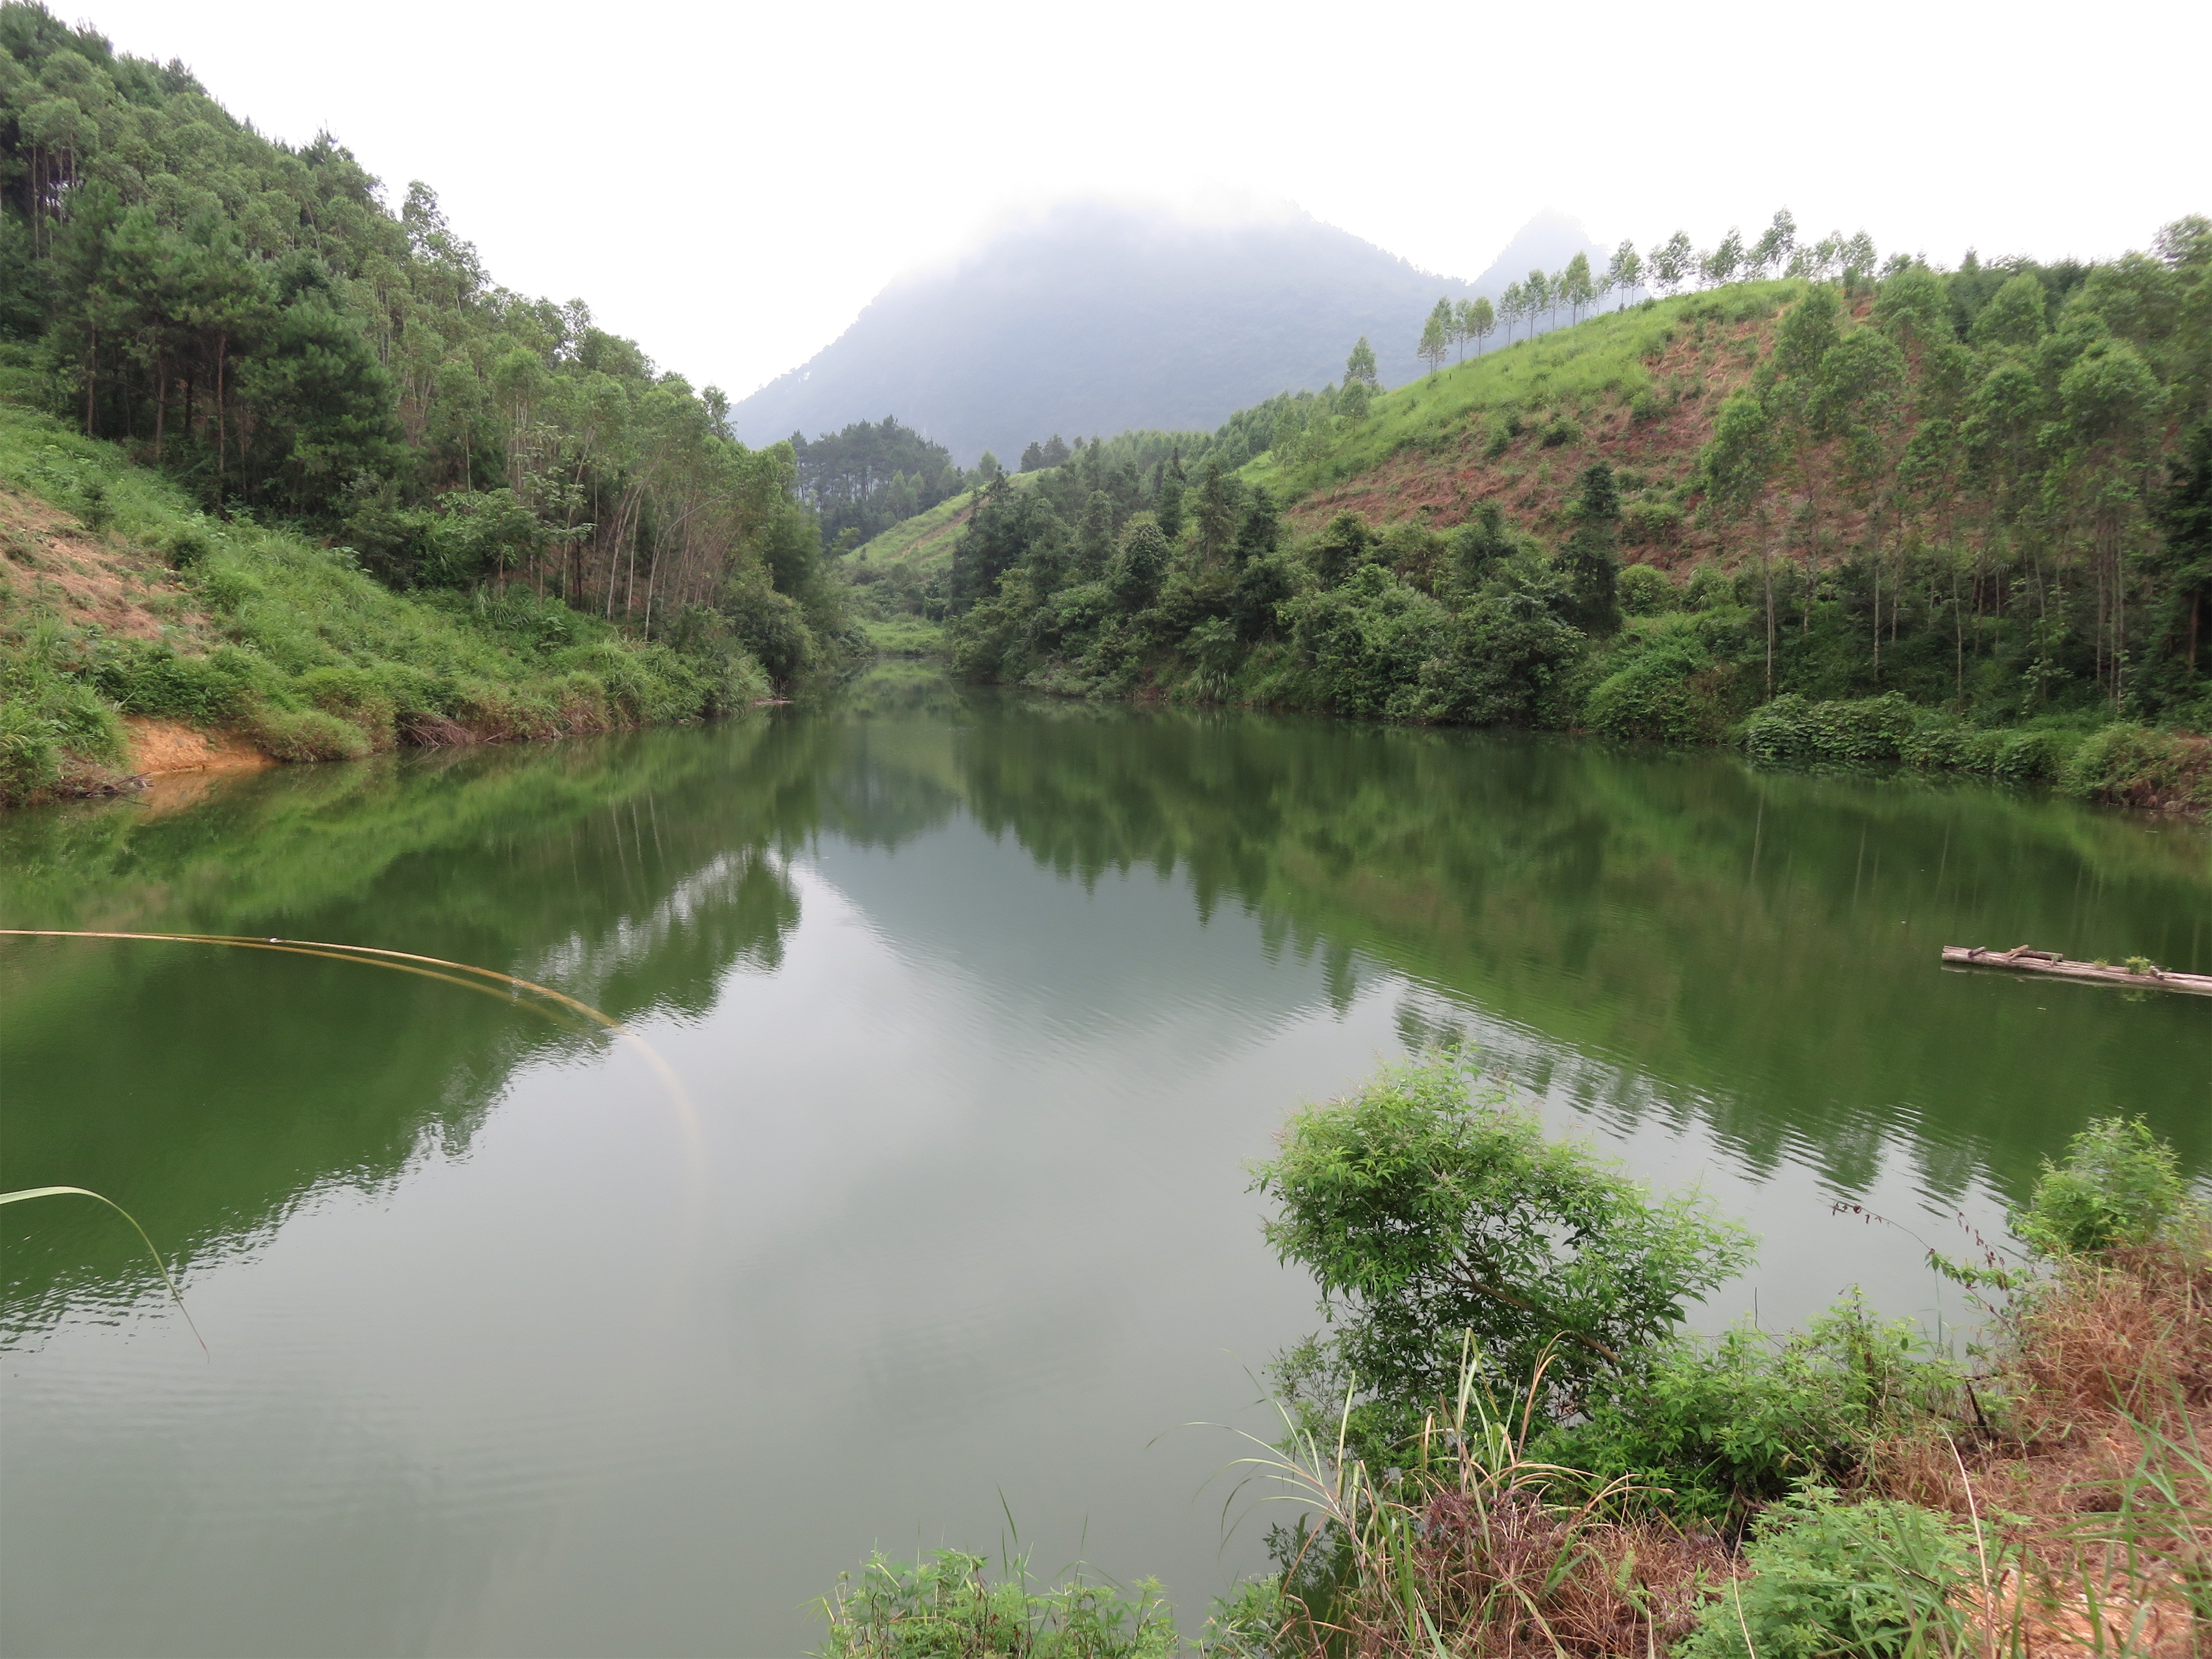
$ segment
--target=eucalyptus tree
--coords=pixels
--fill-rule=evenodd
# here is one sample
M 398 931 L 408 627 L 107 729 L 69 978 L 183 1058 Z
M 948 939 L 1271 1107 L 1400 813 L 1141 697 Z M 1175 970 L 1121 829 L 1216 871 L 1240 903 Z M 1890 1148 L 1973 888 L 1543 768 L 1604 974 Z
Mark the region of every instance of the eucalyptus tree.
M 1462 301 L 1460 308 L 1460 327 L 1462 337 L 1475 341 L 1480 356 L 1482 343 L 1498 325 L 1498 316 L 1488 296 L 1479 296 L 1472 300 Z
M 1535 332 L 1534 319 L 1548 308 L 1555 309 L 1557 302 L 1554 284 L 1540 269 L 1532 269 L 1524 281 L 1523 289 L 1528 313 L 1531 321 L 1531 333 Z
M 1444 357 L 1449 349 L 1455 329 L 1455 313 L 1449 299 L 1440 298 L 1426 319 L 1417 348 L 1418 354 L 1433 373 L 1440 368 Z
M 1745 262 L 1745 247 L 1737 228 L 1731 227 L 1716 246 L 1699 256 L 1697 266 L 1698 274 L 1708 287 L 1723 286 L 1735 280 Z
M 1794 217 L 1785 206 L 1777 211 L 1767 228 L 1748 251 L 1747 261 L 1760 277 L 1769 275 L 1777 269 L 1787 267 L 1795 248 L 1796 228 Z
M 1605 278 L 1606 289 L 1620 295 L 1620 308 L 1624 308 L 1630 292 L 1641 286 L 1644 264 L 1632 240 L 1624 238 L 1611 256 Z
M 1591 307 L 1597 296 L 1589 261 L 1585 252 L 1577 252 L 1562 274 L 1560 287 L 1571 311 L 1571 319 L 1578 323 L 1583 310 Z
M 1679 230 L 1651 252 L 1650 263 L 1654 283 L 1665 295 L 1670 296 L 1680 289 L 1693 271 L 1696 258 L 1687 233 Z

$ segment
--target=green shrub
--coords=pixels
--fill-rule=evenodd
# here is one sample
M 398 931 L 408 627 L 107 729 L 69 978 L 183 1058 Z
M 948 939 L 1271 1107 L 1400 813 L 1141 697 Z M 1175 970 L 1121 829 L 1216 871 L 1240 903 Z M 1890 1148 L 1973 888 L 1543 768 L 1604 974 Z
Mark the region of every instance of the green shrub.
M 1753 1575 L 1729 1587 L 1705 1607 L 1698 1629 L 1675 1650 L 1680 1659 L 1892 1659 L 1958 1650 L 1966 1624 L 1952 1595 L 1965 1580 L 1970 1559 L 1968 1541 L 1945 1516 L 1910 1504 L 1879 1500 L 1846 1505 L 1832 1492 L 1815 1488 L 1768 1510 L 1745 1553 Z
M 2074 745 L 2073 735 L 2054 730 L 2040 729 L 2009 733 L 1999 745 L 1991 770 L 1996 776 L 2010 782 L 2024 783 L 2051 781 L 2057 777 Z
M 0 805 L 17 804 L 33 798 L 61 781 L 70 759 L 103 766 L 120 764 L 127 753 L 123 730 L 113 709 L 88 684 L 58 670 L 51 659 L 52 642 L 35 638 L 24 647 L 0 647 Z
M 1692 640 L 1674 636 L 1656 640 L 1631 654 L 1626 663 L 1603 679 L 1589 696 L 1583 717 L 1591 728 L 1609 736 L 1686 744 L 1718 741 L 1729 722 L 1718 694 L 1730 671 L 1715 666 L 1710 656 Z
M 2199 800 L 2212 805 L 2212 745 L 2136 725 L 2114 724 L 2090 734 L 2057 769 L 2060 788 L 2076 798 L 2147 805 L 2195 796 Z
M 721 605 L 738 641 L 758 665 L 780 685 L 791 684 L 811 663 L 814 655 L 814 640 L 799 608 L 790 598 L 762 583 L 750 583 L 732 588 Z
M 1562 413 L 1557 416 L 1545 427 L 1540 441 L 1543 447 L 1555 447 L 1580 441 L 1583 434 L 1582 428 Z
M 1992 775 L 2008 734 L 2004 732 L 1976 727 L 1949 715 L 1923 715 L 1915 729 L 1899 742 L 1899 759 L 1920 770 L 1953 770 Z
M 1709 562 L 1701 562 L 1693 568 L 1683 591 L 1686 607 L 1696 612 L 1733 603 L 1733 583 L 1717 566 Z
M 1671 544 L 1680 540 L 1684 515 L 1679 503 L 1667 497 L 1653 495 L 1636 498 L 1623 504 L 1620 531 L 1622 541 L 1628 544 Z
M 1585 696 L 1574 676 L 1584 659 L 1583 635 L 1562 620 L 1540 595 L 1516 586 L 1516 572 L 1509 569 L 1506 580 L 1486 590 L 1455 617 L 1439 653 L 1420 665 L 1418 708 L 1421 718 L 1480 725 L 1537 722 L 1555 697 L 1573 712 L 1558 725 L 1571 723 Z
M 1646 1502 L 1680 1519 L 1719 1523 L 1739 1518 L 1747 1506 L 1779 1498 L 1807 1480 L 1844 1481 L 1856 1475 L 1869 1449 L 1887 1431 L 1954 1406 L 1961 1381 L 1956 1366 L 1912 1321 L 1879 1322 L 1854 1294 L 1802 1331 L 1778 1339 L 1742 1325 L 1714 1340 L 1681 1336 L 1668 1342 L 1631 1382 L 1590 1402 L 1582 1421 L 1553 1432 L 1535 1451 L 1539 1459 L 1583 1471 L 1599 1486 L 1622 1479 L 1641 1489 Z
M 1540 1117 L 1497 1091 L 1472 1101 L 1466 1062 L 1449 1052 L 1410 1066 L 1388 1066 L 1357 1095 L 1297 1112 L 1285 1129 L 1278 1157 L 1255 1168 L 1254 1186 L 1277 1203 L 1264 1233 L 1284 1262 L 1298 1261 L 1314 1274 L 1337 1329 L 1333 1341 L 1294 1351 L 1283 1371 L 1291 1393 L 1333 1415 L 1346 1397 L 1340 1386 L 1325 1406 L 1289 1373 L 1356 1376 L 1363 1395 L 1354 1422 L 1370 1448 L 1401 1439 L 1460 1384 L 1463 1337 L 1474 1344 L 1486 1378 L 1505 1397 L 1524 1391 L 1544 1362 L 1547 1408 L 1608 1389 L 1608 1380 L 1634 1371 L 1683 1318 L 1688 1300 L 1732 1277 L 1751 1257 L 1749 1237 L 1696 1195 L 1656 1198 L 1584 1144 L 1549 1139 Z
M 1765 764 L 1817 763 L 1875 763 L 1895 761 L 1917 729 L 1917 713 L 1900 694 L 1891 693 L 1879 697 L 1811 702 L 1795 694 L 1785 694 L 1753 712 L 1744 724 L 1744 746 L 1753 758 Z
M 2065 1162 L 2055 1164 L 2047 1160 L 2028 1202 L 2008 1217 L 2012 1231 L 2031 1249 L 2047 1256 L 2075 1255 L 2149 1242 L 2182 1206 L 2186 1196 L 2172 1147 L 2155 1138 L 2142 1119 L 2112 1116 L 2094 1120 L 2070 1139 Z
M 1424 664 L 1448 647 L 1451 618 L 1440 604 L 1422 591 L 1398 581 L 1386 567 L 1365 563 L 1338 586 L 1305 594 L 1283 607 L 1292 623 L 1292 638 L 1307 667 L 1315 700 L 1324 709 L 1361 716 L 1409 718 L 1419 712 L 1421 672 Z
M 1649 564 L 1630 564 L 1620 568 L 1616 578 L 1616 596 L 1623 611 L 1631 616 L 1655 616 L 1675 611 L 1680 602 L 1680 593 L 1664 572 Z
M 1155 1583 L 1141 1582 L 1133 1594 L 1078 1579 L 1047 1590 L 1029 1588 L 1024 1561 L 1013 1563 L 1011 1582 L 988 1583 L 981 1557 L 948 1550 L 910 1566 L 873 1556 L 855 1583 L 848 1581 L 821 1604 L 830 1620 L 823 1659 L 1172 1659 L 1180 1650 L 1176 1627 Z

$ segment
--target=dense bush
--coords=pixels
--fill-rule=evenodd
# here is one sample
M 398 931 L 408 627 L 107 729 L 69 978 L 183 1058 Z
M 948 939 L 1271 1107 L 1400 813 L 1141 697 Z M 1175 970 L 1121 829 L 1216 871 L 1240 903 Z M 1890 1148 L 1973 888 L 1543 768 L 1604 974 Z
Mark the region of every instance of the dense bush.
M 2011 1214 L 2013 1232 L 2033 1250 L 2049 1256 L 2075 1255 L 2148 1243 L 2185 1204 L 2186 1194 L 2172 1147 L 2156 1139 L 2142 1119 L 2098 1118 L 2071 1139 L 2063 1163 L 2046 1161 L 2028 1203 Z
M 1717 662 L 1693 633 L 1686 629 L 1652 635 L 1626 653 L 1626 660 L 1603 678 L 1584 702 L 1584 720 L 1592 729 L 1612 737 L 1649 739 L 1683 744 L 1718 742 L 1731 719 L 1726 697 L 1736 672 L 1733 665 Z
M 1845 763 L 1861 764 L 1896 761 L 1917 726 L 1917 712 L 1902 696 L 1893 693 L 1874 698 L 1813 702 L 1788 693 L 1759 708 L 1744 723 L 1744 746 L 1752 757 L 1765 763 Z
M 1739 1520 L 1752 1507 L 1779 1498 L 1806 1480 L 1850 1480 L 1879 1435 L 1955 1403 L 1960 1373 L 1912 1321 L 1880 1322 L 1854 1295 L 1801 1332 L 1777 1338 L 1741 1324 L 1715 1340 L 1675 1336 L 1661 1348 L 1631 1387 L 1593 1401 L 1583 1419 L 1552 1433 L 1538 1449 L 1547 1460 L 1586 1473 L 1596 1486 L 1625 1480 L 1677 1517 L 1717 1522 Z
M 1450 620 L 1443 607 L 1427 594 L 1400 581 L 1384 567 L 1370 563 L 1358 568 L 1340 586 L 1308 593 L 1287 605 L 1293 643 L 1306 660 L 1316 702 L 1337 712 L 1367 717 L 1413 718 L 1419 713 L 1422 665 L 1447 649 Z
M 1905 1656 L 1958 1651 L 1966 1623 L 1953 1597 L 1965 1582 L 1971 1558 L 1967 1540 L 1948 1518 L 1913 1504 L 1878 1499 L 1847 1504 L 1833 1492 L 1816 1488 L 1787 1499 L 1764 1516 L 1745 1555 L 1754 1573 L 1711 1602 L 1698 1631 L 1676 1651 L 1685 1659 L 1905 1659 Z
M 2140 726 L 2117 723 L 2090 734 L 2057 769 L 2061 787 L 2077 797 L 2141 805 L 2212 805 L 2212 741 L 2157 731 Z
M 1425 1410 L 1457 1386 L 1465 1342 L 1473 1342 L 1485 1379 L 1510 1398 L 1542 1371 L 1544 1409 L 1562 1413 L 1612 1393 L 1626 1376 L 1641 1375 L 1656 1346 L 1685 1317 L 1687 1300 L 1729 1278 L 1750 1259 L 1749 1237 L 1694 1197 L 1655 1198 L 1583 1145 L 1548 1139 L 1540 1119 L 1495 1091 L 1471 1100 L 1468 1067 L 1455 1054 L 1386 1068 L 1358 1094 L 1294 1115 L 1276 1157 L 1255 1170 L 1255 1186 L 1278 1204 L 1265 1234 L 1283 1261 L 1300 1262 L 1314 1274 L 1336 1333 L 1287 1356 L 1285 1379 L 1325 1416 L 1345 1398 L 1339 1377 L 1357 1379 L 1357 1422 L 1365 1443 L 1385 1448 L 1418 1427 Z

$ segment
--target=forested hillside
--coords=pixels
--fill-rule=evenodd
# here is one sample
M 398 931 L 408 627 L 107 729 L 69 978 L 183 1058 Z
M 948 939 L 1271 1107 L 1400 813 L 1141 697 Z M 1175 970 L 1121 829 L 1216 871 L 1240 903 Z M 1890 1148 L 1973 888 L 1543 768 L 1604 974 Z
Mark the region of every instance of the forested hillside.
M 584 302 L 533 300 L 498 287 L 424 184 L 409 185 L 395 212 L 368 170 L 328 134 L 297 148 L 270 141 L 215 103 L 184 67 L 118 56 L 95 31 L 64 25 L 40 4 L 0 6 L 0 396 L 106 449 L 58 447 L 21 422 L 10 428 L 10 482 L 70 515 L 87 535 L 114 534 L 103 494 L 137 465 L 161 475 L 129 493 L 146 505 L 136 524 L 185 581 L 205 547 L 261 548 L 226 526 L 288 526 L 299 546 L 325 545 L 388 591 L 417 596 L 515 593 L 576 619 L 554 630 L 580 640 L 596 620 L 612 663 L 647 644 L 672 647 L 714 679 L 736 652 L 787 678 L 835 650 L 845 630 L 789 448 L 749 449 L 729 435 L 727 398 L 652 364 L 635 344 L 596 326 Z M 3 600 L 12 737 L 49 757 L 18 767 L 15 793 L 51 772 L 60 716 L 23 712 L 82 679 L 81 666 L 114 643 L 76 637 L 82 618 L 40 592 L 39 546 L 14 546 Z M 468 730 L 460 705 L 415 687 L 421 720 L 395 730 Z M 168 641 L 143 627 L 133 650 L 263 649 L 242 637 Z M 270 709 L 295 700 L 277 675 L 257 694 Z M 599 721 L 616 714 L 601 684 Z
M 1704 291 L 1635 304 L 1380 392 L 1357 354 L 1334 390 L 1257 404 L 1147 471 L 1115 471 L 1088 447 L 1052 471 L 990 487 L 942 565 L 878 584 L 876 596 L 951 616 L 957 665 L 972 677 L 1092 695 L 1157 694 L 1414 720 L 1522 723 L 1676 741 L 1741 740 L 1768 759 L 1889 759 L 2071 782 L 2084 793 L 2179 804 L 2205 788 L 2212 710 L 2212 223 L 2190 218 L 2160 231 L 2154 251 L 2100 264 L 1979 264 L 1943 271 L 1832 238 L 1816 258 L 1787 248 L 1687 255 Z M 1806 274 L 1775 281 L 1725 278 L 1780 264 Z

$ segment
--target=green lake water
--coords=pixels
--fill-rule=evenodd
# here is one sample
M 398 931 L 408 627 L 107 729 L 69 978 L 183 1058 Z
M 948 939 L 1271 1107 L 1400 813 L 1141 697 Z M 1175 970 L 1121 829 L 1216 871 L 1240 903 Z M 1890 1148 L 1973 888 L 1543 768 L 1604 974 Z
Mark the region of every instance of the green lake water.
M 819 1640 L 815 1601 L 873 1548 L 1025 1546 L 1038 1565 L 1160 1577 L 1193 1630 L 1209 1596 L 1261 1559 L 1262 1512 L 1224 1537 L 1227 1428 L 1266 1428 L 1253 1373 L 1316 1322 L 1311 1285 L 1268 1255 L 1245 1170 L 1293 1106 L 1352 1086 L 1382 1059 L 1453 1036 L 1655 1182 L 1702 1185 L 1763 1236 L 1759 1266 L 1700 1316 L 1798 1322 L 1850 1287 L 1948 1333 L 1970 1315 L 1906 1233 L 1832 1212 L 1848 1200 L 1957 1251 L 2093 1113 L 2141 1111 L 2201 1176 L 2212 1164 L 2212 1001 L 1942 969 L 1943 944 L 2020 945 L 2212 972 L 2212 844 L 2203 829 L 1970 786 L 1753 773 L 1735 759 L 1498 736 L 1018 702 L 885 674 L 828 707 L 616 739 L 302 769 L 0 817 L 0 926 L 271 936 L 381 945 L 495 969 L 557 988 L 627 1023 L 665 1064 L 525 1000 L 320 957 L 167 942 L 0 939 L 0 1182 L 90 1186 L 127 1205 L 177 1259 L 204 1354 L 122 1222 L 82 1200 L 7 1207 L 0 1387 L 0 1650 L 17 1655 L 786 1655 Z

